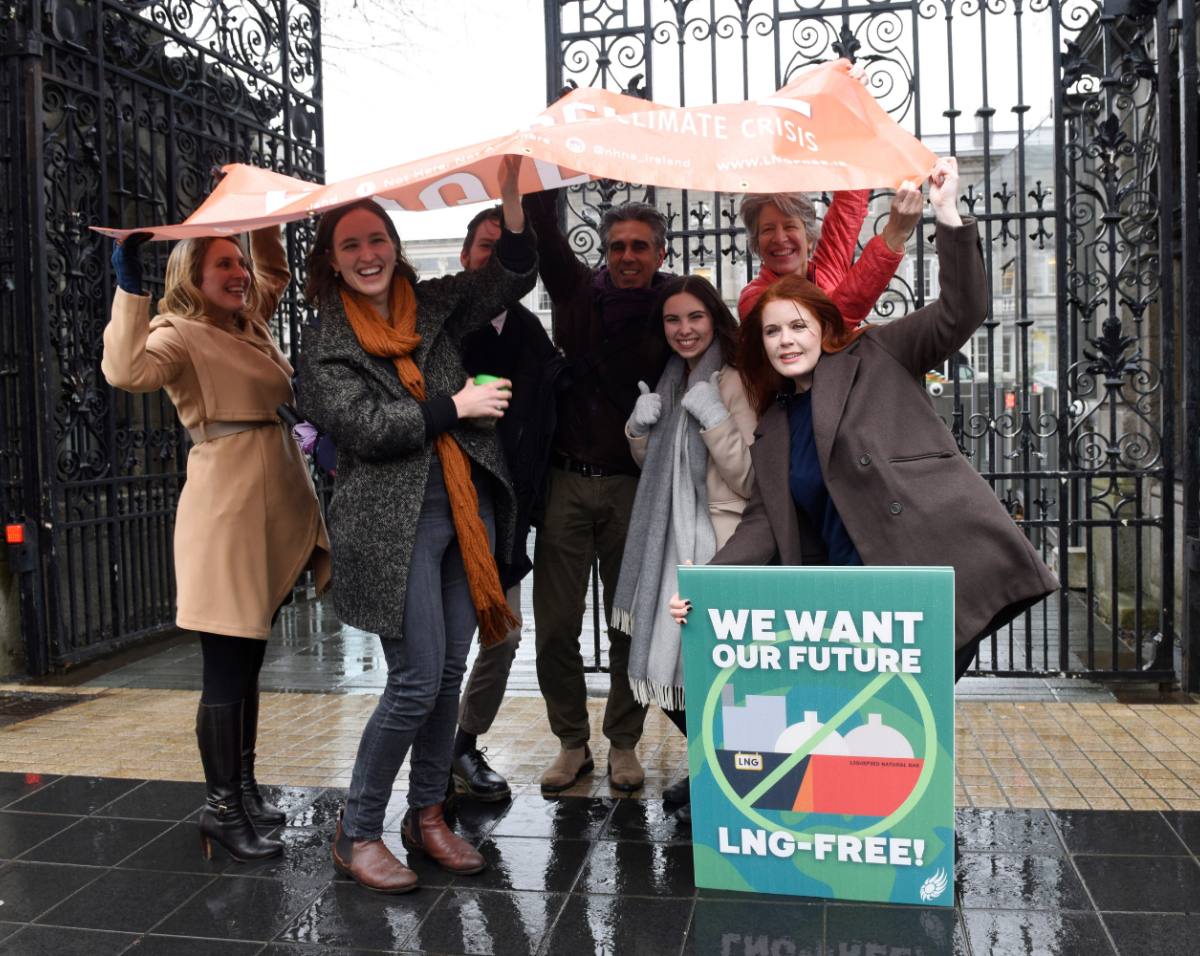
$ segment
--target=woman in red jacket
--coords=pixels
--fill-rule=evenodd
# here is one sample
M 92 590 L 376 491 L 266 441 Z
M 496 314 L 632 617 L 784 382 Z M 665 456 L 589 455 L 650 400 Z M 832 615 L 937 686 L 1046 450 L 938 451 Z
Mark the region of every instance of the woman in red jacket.
M 739 317 L 744 321 L 766 288 L 783 276 L 797 274 L 810 280 L 833 299 L 848 326 L 853 328 L 866 319 L 891 280 L 903 256 L 906 240 L 921 218 L 923 203 L 920 188 L 903 182 L 893 198 L 888 221 L 881 233 L 869 240 L 857 262 L 853 261 L 859 234 L 868 211 L 869 190 L 836 192 L 822 223 L 817 222 L 815 206 L 805 193 L 746 194 L 740 210 L 751 250 L 763 262 L 758 276 L 743 288 L 738 301 Z

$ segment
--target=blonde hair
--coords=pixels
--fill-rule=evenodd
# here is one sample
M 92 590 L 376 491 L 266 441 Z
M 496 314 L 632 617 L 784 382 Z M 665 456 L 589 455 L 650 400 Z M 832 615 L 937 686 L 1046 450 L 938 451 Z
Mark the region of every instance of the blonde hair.
M 170 253 L 165 274 L 165 293 L 158 303 L 158 313 L 206 321 L 213 324 L 213 318 L 208 315 L 210 305 L 200 289 L 203 279 L 203 263 L 208 250 L 215 241 L 224 240 L 233 243 L 244 258 L 249 259 L 240 240 L 234 236 L 205 236 L 184 239 L 178 242 Z M 245 308 L 234 316 L 261 324 L 266 318 L 263 314 L 265 304 L 251 268 L 246 268 L 250 276 L 247 289 Z

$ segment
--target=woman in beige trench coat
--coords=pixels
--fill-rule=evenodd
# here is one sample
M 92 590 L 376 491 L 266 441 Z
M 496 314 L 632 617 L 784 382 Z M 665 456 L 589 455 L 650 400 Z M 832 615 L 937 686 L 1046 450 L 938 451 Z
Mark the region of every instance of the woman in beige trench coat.
M 113 251 L 118 287 L 104 338 L 103 373 L 110 384 L 134 393 L 166 389 L 193 441 L 176 516 L 175 549 L 178 626 L 200 632 L 205 667 L 196 730 L 208 791 L 200 821 L 203 854 L 208 857 L 212 837 L 238 859 L 264 858 L 282 853 L 283 843 L 262 839 L 253 826 L 282 824 L 285 815 L 261 796 L 255 778 L 254 767 L 259 701 L 258 678 L 272 624 L 302 570 L 313 569 L 319 594 L 329 585 L 329 544 L 304 455 L 275 415 L 278 405 L 294 403 L 290 366 L 266 326 L 290 277 L 279 227 L 252 232 L 253 272 L 237 239 L 206 237 L 182 240 L 170 254 L 159 314 L 150 321 L 150 296 L 142 291 L 138 246 L 150 236 L 134 233 Z

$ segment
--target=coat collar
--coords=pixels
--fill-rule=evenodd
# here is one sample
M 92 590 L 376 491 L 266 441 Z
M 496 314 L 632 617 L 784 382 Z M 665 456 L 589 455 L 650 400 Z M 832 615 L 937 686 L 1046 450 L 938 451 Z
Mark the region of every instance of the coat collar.
M 847 399 L 857 374 L 860 359 L 849 350 L 838 353 L 823 356 L 814 369 L 812 392 L 812 415 L 814 436 L 823 473 L 829 475 L 831 451 Z
M 397 398 L 411 395 L 401 382 L 395 366 L 391 360 L 371 355 L 361 346 L 346 315 L 341 296 L 337 293 L 328 295 L 323 301 L 320 310 L 321 350 L 326 358 L 342 359 L 353 365 L 361 367 L 384 387 L 387 392 Z M 422 328 L 422 310 L 418 306 L 417 329 L 422 341 L 412 355 L 419 365 L 430 347 L 431 329 Z

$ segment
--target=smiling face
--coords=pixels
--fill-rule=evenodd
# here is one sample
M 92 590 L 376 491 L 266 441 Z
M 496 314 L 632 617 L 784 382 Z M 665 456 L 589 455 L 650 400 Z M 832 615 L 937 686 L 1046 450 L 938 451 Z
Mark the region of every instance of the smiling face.
M 759 215 L 757 238 L 760 253 L 765 265 L 779 277 L 795 273 L 806 274 L 809 252 L 807 233 L 802 220 L 798 217 L 788 215 L 773 204 L 767 204 Z
M 464 268 L 468 271 L 480 269 L 486 266 L 490 259 L 495 244 L 501 236 L 501 227 L 498 222 L 490 219 L 485 219 L 476 229 L 470 249 L 460 253 L 460 260 Z
M 714 339 L 713 319 L 698 297 L 686 292 L 682 292 L 667 299 L 663 308 L 664 331 L 669 345 L 673 350 L 687 361 L 689 369 L 694 367 Z
M 246 307 L 251 277 L 244 255 L 236 243 L 226 239 L 216 239 L 207 247 L 201 268 L 201 279 L 199 287 L 214 318 L 229 319 Z
M 806 306 L 792 300 L 780 299 L 769 302 L 764 308 L 762 315 L 763 345 L 772 367 L 784 377 L 795 380 L 797 391 L 804 391 L 811 387 L 813 372 L 821 355 L 821 327 L 817 319 Z
M 339 273 L 349 287 L 369 298 L 383 314 L 386 312 L 392 277 L 397 259 L 397 252 L 380 216 L 367 209 L 355 209 L 339 220 L 334 230 L 330 256 L 334 270 Z
M 607 264 L 615 286 L 619 289 L 650 288 L 655 273 L 661 265 L 665 256 L 665 249 L 655 249 L 653 241 L 653 230 L 649 224 L 635 220 L 613 222 L 610 230 L 607 254 Z

